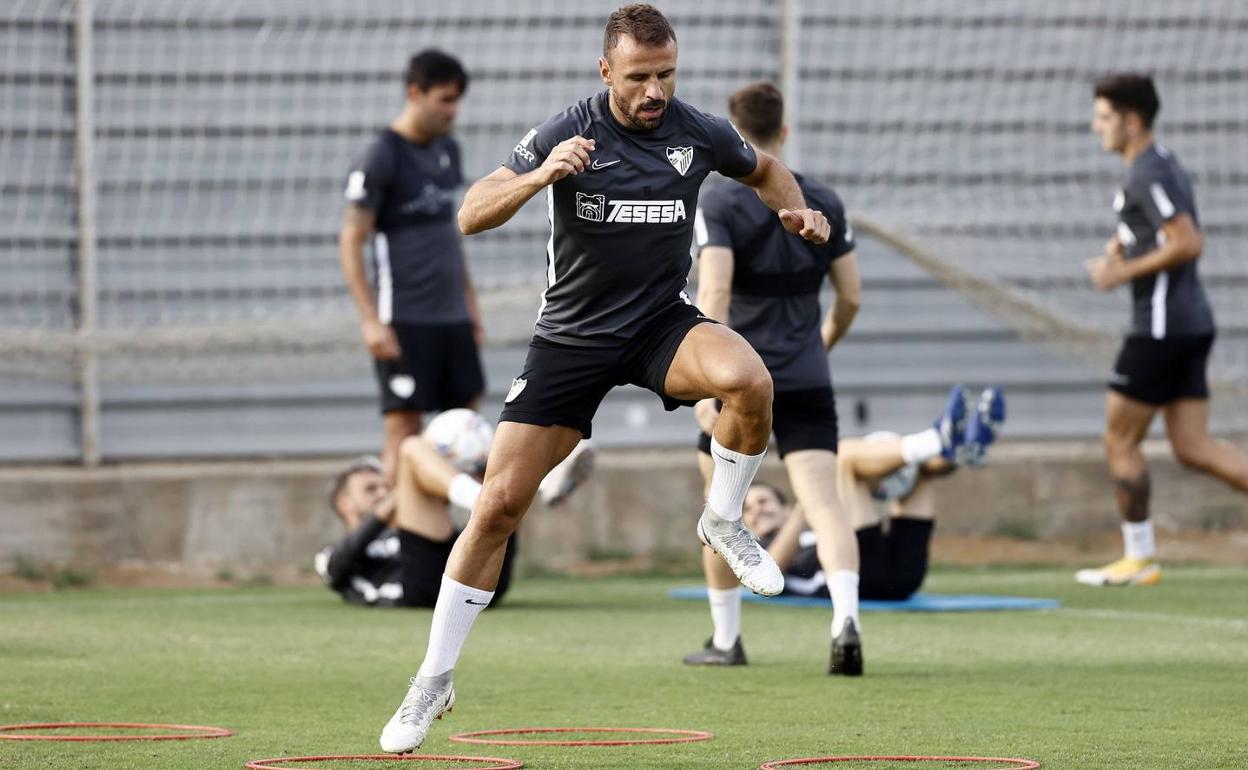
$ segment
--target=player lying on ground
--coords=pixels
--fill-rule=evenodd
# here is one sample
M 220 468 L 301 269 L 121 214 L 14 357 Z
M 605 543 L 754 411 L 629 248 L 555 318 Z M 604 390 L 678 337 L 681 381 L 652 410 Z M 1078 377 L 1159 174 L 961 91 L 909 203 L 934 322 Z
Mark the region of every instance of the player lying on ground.
M 786 231 L 767 207 L 746 187 L 725 184 L 707 191 L 700 199 L 695 228 L 695 245 L 699 262 L 698 304 L 705 314 L 738 331 L 760 355 L 773 380 L 772 428 L 792 486 L 818 539 L 818 553 L 835 600 L 830 632 L 831 674 L 861 675 L 863 664 L 857 601 L 859 576 L 857 546 L 850 520 L 840 508 L 836 482 L 838 426 L 828 352 L 848 330 L 859 308 L 861 289 L 853 236 L 839 197 L 832 189 L 795 173 L 804 197 L 826 214 L 831 235 L 825 244 L 812 244 Z M 728 105 L 734 123 L 757 149 L 778 156 L 789 133 L 783 119 L 783 96 L 775 86 L 761 81 L 734 92 Z M 739 608 L 741 587 L 731 568 L 711 549 L 702 550 L 711 606 Z M 697 404 L 696 415 L 703 432 L 699 442 L 699 465 L 708 494 L 715 467 L 711 437 L 718 414 L 718 403 L 710 399 Z M 819 293 L 826 280 L 835 289 L 835 301 L 821 324 Z M 731 650 L 736 638 L 715 638 L 721 650 Z
M 1203 244 L 1191 181 L 1173 153 L 1154 141 L 1152 125 L 1161 105 L 1151 77 L 1131 73 L 1107 76 L 1095 85 L 1092 130 L 1100 137 L 1103 149 L 1120 154 L 1129 168 L 1113 204 L 1120 220 L 1102 255 L 1086 263 L 1093 284 L 1103 292 L 1130 282 L 1132 302 L 1132 321 L 1109 381 L 1104 446 L 1122 520 L 1125 557 L 1101 568 L 1080 570 L 1075 578 L 1086 586 L 1156 584 L 1161 578 L 1149 508 L 1151 484 L 1146 461 L 1140 447 L 1158 410 L 1162 413 L 1171 446 L 1179 463 L 1216 477 L 1242 492 L 1248 492 L 1248 455 L 1230 443 L 1209 437 L 1209 394 L 1206 370 L 1216 331 L 1212 310 L 1196 270 Z
M 725 403 L 713 437 L 716 468 L 697 534 L 726 558 L 743 584 L 762 594 L 778 594 L 784 581 L 773 561 L 740 523 L 742 501 L 765 452 L 770 431 L 772 382 L 760 358 L 739 335 L 701 315 L 684 293 L 691 262 L 692 219 L 702 181 L 713 171 L 751 186 L 790 232 L 817 243 L 828 241 L 827 218 L 808 207 L 792 174 L 771 156 L 756 152 L 724 119 L 702 113 L 674 97 L 677 56 L 676 33 L 658 9 L 638 3 L 613 12 L 607 22 L 598 72 L 607 89 L 581 101 L 520 137 L 504 165 L 469 188 L 457 219 L 467 235 L 503 225 L 541 191 L 552 228 L 547 255 L 548 283 L 522 374 L 515 379 L 502 413 L 482 495 L 447 564 L 424 659 L 401 704 L 381 733 L 382 750 L 404 754 L 422 744 L 433 721 L 454 705 L 453 670 L 476 616 L 493 595 L 507 539 L 525 514 L 541 480 L 592 428 L 592 418 L 610 389 L 630 382 L 655 392 L 670 410 L 711 396 Z
M 449 411 L 431 421 L 425 435 L 408 437 L 400 444 L 397 485 L 392 496 L 385 484 L 380 460 L 368 456 L 351 463 L 335 480 L 330 496 L 330 507 L 339 515 L 348 531 L 342 539 L 317 554 L 314 566 L 326 584 L 349 602 L 372 606 L 434 607 L 446 562 L 459 532 L 451 516 L 450 505 L 471 511 L 481 488 L 479 478 L 485 467 L 475 458 L 459 458 L 444 449 L 462 443 L 442 429 L 442 422 L 453 420 L 455 415 Z M 542 484 L 542 496 L 549 506 L 559 506 L 589 474 L 595 452 L 587 443 L 573 452 L 565 462 L 551 472 Z M 499 599 L 509 586 L 515 538 L 508 545 L 497 593 Z M 489 426 L 477 417 L 477 435 L 469 438 L 488 452 Z M 460 430 L 475 428 L 472 420 L 451 423 Z
M 950 474 L 960 465 L 982 466 L 1005 416 L 1004 394 L 997 388 L 986 389 L 974 411 L 967 420 L 964 390 L 959 385 L 952 390 L 948 406 L 933 428 L 911 435 L 882 434 L 842 439 L 838 456 L 839 487 L 855 528 L 860 558 L 859 597 L 869 600 L 902 601 L 916 592 L 925 577 L 935 509 L 930 480 Z M 807 528 L 801 505 L 790 507 L 784 493 L 769 484 L 754 484 L 747 495 L 744 511 L 745 524 L 756 534 L 785 573 L 785 595 L 831 597 L 816 547 L 814 533 Z M 745 665 L 747 661 L 740 637 L 741 619 L 739 606 L 711 603 L 714 634 L 702 651 L 687 656 L 684 662 L 694 665 Z M 872 499 L 890 501 L 889 526 L 885 530 Z M 735 640 L 727 650 L 712 641 L 722 635 Z

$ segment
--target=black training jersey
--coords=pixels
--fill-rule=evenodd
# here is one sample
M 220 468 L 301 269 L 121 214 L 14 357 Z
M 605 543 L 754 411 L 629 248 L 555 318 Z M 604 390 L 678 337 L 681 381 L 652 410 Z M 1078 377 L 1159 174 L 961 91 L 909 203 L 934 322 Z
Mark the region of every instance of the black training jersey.
M 732 249 L 734 260 L 731 301 L 728 324 L 756 348 L 770 372 L 777 392 L 827 386 L 830 379 L 827 356 L 822 343 L 819 292 L 833 260 L 855 250 L 853 234 L 840 199 L 831 189 L 796 174 L 808 207 L 823 211 L 832 228 L 827 244 L 816 245 L 786 231 L 775 214 L 749 189 L 739 185 L 723 185 L 707 191 L 695 215 L 695 250 L 715 245 Z
M 1154 144 L 1134 160 L 1127 172 L 1125 185 L 1115 197 L 1114 207 L 1119 217 L 1117 236 L 1124 248 L 1126 259 L 1133 259 L 1154 250 L 1164 242 L 1163 223 L 1185 212 L 1199 225 L 1193 191 L 1188 175 L 1168 148 Z M 1196 260 L 1179 267 L 1132 280 L 1132 318 L 1129 335 L 1161 339 L 1169 337 L 1205 335 L 1215 332 L 1212 311 L 1198 276 Z
M 400 541 L 397 530 L 386 527 L 384 523 L 369 515 L 359 526 L 336 543 L 325 548 L 316 555 L 314 562 L 315 569 L 325 584 L 350 603 L 377 606 L 396 606 L 403 604 L 404 592 L 402 579 L 403 569 Z
M 552 230 L 547 246 L 547 283 L 536 327 L 537 336 L 559 343 L 583 346 L 609 346 L 627 340 L 653 315 L 676 302 L 690 302 L 684 291 L 691 262 L 689 252 L 699 189 L 706 176 L 713 170 L 730 177 L 745 177 L 756 169 L 757 155 L 726 119 L 705 114 L 677 99 L 671 99 L 659 128 L 646 132 L 621 126 L 610 112 L 606 90 L 578 103 L 529 132 L 515 147 L 504 166 L 521 175 L 539 167 L 556 145 L 576 135 L 595 140 L 591 166 L 546 188 L 546 204 Z
M 447 135 L 423 145 L 407 140 L 388 127 L 369 146 L 360 160 L 352 167 L 344 195 L 348 202 L 377 213 L 372 252 L 375 266 L 378 313 L 382 323 L 461 323 L 470 320 L 464 296 L 464 266 L 460 237 L 454 215 L 455 192 L 462 182 L 458 144 Z

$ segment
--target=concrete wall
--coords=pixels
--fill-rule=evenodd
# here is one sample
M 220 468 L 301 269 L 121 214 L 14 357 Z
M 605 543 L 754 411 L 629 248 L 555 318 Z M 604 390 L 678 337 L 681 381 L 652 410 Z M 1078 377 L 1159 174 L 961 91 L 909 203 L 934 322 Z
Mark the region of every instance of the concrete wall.
M 234 463 L 136 464 L 99 468 L 23 467 L 0 469 L 0 568 L 8 568 L 18 556 L 54 564 L 94 568 L 116 565 L 152 565 L 208 574 L 227 568 L 241 573 L 289 574 L 306 568 L 315 549 L 340 535 L 340 526 L 323 502 L 327 479 L 343 464 L 339 460 Z M 526 563 L 555 568 L 606 556 L 636 556 L 660 561 L 694 551 L 692 524 L 700 504 L 700 485 L 691 451 L 620 451 L 601 456 L 596 477 L 561 510 L 548 510 L 537 503 L 526 520 L 522 553 Z M 1086 533 L 1112 532 L 1118 524 L 1097 447 L 1093 444 L 1033 443 L 1000 446 L 989 468 L 963 471 L 939 483 L 941 534 L 1014 534 L 1041 539 L 1080 537 Z M 1246 501 L 1218 483 L 1177 467 L 1162 444 L 1147 447 L 1153 467 L 1155 517 L 1162 530 L 1248 529 Z M 783 468 L 770 457 L 762 477 L 784 484 Z

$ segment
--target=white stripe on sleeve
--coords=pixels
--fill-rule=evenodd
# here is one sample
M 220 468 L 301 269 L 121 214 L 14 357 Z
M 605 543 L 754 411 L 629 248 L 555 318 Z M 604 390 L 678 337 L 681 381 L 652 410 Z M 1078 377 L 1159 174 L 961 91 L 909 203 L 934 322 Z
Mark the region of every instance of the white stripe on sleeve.
M 384 324 L 392 324 L 393 316 L 393 280 L 389 255 L 388 240 L 384 232 L 376 232 L 374 243 L 374 256 L 376 261 L 378 294 L 377 307 L 379 321 Z
M 1167 220 L 1175 215 L 1176 209 L 1167 194 L 1162 184 L 1157 181 L 1150 185 L 1149 191 L 1155 205 L 1163 219 Z

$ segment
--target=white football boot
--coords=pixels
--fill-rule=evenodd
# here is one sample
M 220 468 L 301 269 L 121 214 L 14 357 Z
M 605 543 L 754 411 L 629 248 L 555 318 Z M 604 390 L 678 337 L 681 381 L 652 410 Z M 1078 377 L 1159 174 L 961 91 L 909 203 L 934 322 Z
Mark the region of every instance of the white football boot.
M 698 537 L 703 543 L 711 548 L 725 560 L 741 583 L 755 593 L 767 596 L 773 596 L 781 593 L 784 587 L 784 577 L 772 557 L 758 542 L 742 520 L 728 521 L 721 518 L 705 507 L 697 526 Z
M 452 711 L 455 701 L 451 670 L 435 677 L 411 677 L 410 687 L 400 707 L 385 726 L 380 736 L 380 745 L 382 750 L 389 753 L 403 754 L 411 752 L 422 745 L 433 721 Z

